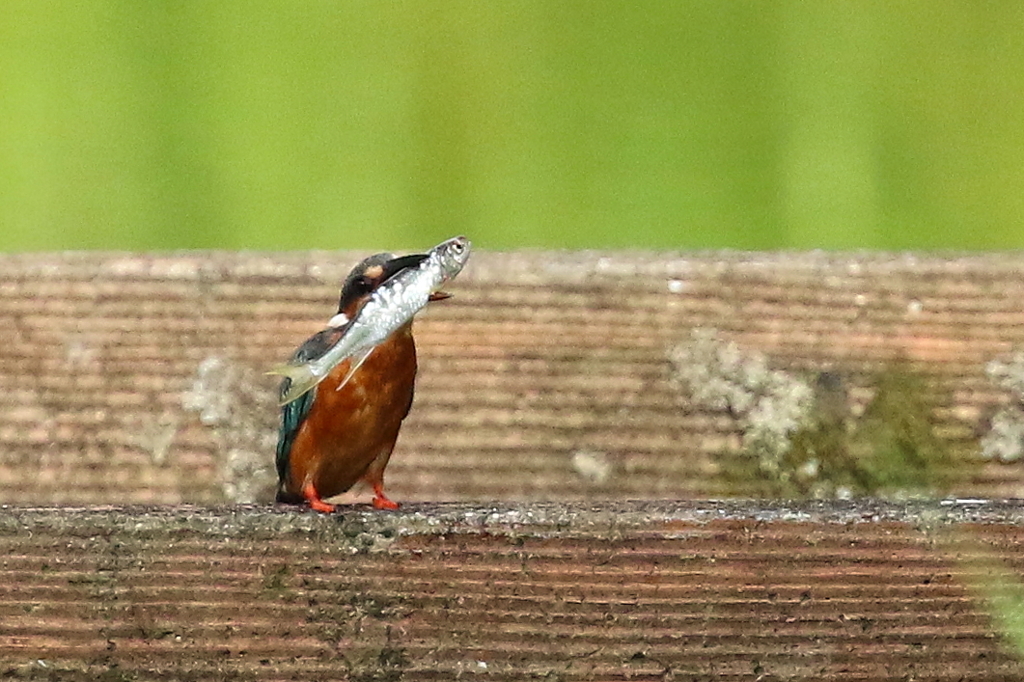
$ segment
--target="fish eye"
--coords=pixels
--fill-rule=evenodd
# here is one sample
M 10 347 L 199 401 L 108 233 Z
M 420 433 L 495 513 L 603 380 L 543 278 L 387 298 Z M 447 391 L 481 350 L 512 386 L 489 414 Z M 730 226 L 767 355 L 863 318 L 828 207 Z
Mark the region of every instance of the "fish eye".
M 452 249 L 455 255 L 460 255 L 464 252 L 465 248 L 464 242 L 457 241 L 452 243 Z

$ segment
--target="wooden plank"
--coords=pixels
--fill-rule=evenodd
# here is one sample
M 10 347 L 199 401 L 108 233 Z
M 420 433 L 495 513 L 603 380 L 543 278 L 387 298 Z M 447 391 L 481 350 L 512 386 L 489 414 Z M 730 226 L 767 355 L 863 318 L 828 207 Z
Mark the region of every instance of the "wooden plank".
M 943 397 L 934 414 L 936 428 L 972 458 L 995 410 L 1021 400 L 984 372 L 990 360 L 1008 361 L 1024 344 L 1024 256 L 1017 254 L 738 253 L 479 252 L 452 288 L 457 297 L 431 307 L 416 324 L 422 366 L 416 400 L 389 470 L 389 488 L 398 500 L 626 499 L 722 496 L 733 490 L 721 478 L 746 428 L 726 410 L 700 403 L 680 381 L 672 353 L 702 330 L 810 386 L 822 370 L 840 376 L 856 410 L 871 399 L 877 374 L 895 360 L 944 383 Z M 159 254 L 105 253 L 28 254 L 0 256 L 0 382 L 0 502 L 21 504 L 200 503 L 265 499 L 272 485 L 272 456 L 277 416 L 272 396 L 276 379 L 263 374 L 332 315 L 340 281 L 362 253 L 254 253 L 204 252 Z M 952 494 L 1024 496 L 1024 477 L 1019 464 L 989 463 L 954 482 Z
M 1020 679 L 1024 666 L 999 627 L 1006 579 L 1012 593 L 1024 560 L 1024 509 L 1019 504 L 952 502 L 942 503 L 671 503 L 410 505 L 396 514 L 349 508 L 331 516 L 258 506 L 215 507 L 5 508 L 0 515 L 0 677 L 15 679 L 260 680 L 304 679 L 415 680 L 485 679 L 636 680 L 691 679 L 768 680 Z

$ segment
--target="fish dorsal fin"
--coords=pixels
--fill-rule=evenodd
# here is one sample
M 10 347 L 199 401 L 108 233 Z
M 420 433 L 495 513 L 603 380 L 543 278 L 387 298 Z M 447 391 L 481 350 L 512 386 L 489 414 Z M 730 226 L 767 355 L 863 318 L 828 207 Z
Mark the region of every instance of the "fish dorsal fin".
M 359 354 L 355 355 L 350 365 L 350 369 L 342 381 L 337 386 L 336 391 L 340 391 L 349 381 L 367 359 L 377 346 L 373 346 Z

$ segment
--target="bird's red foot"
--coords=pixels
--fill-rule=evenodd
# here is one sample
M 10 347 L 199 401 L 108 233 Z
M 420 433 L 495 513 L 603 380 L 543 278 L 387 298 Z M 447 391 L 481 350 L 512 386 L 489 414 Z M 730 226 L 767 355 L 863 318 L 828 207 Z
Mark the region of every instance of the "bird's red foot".
M 307 483 L 302 491 L 303 495 L 313 510 L 324 513 L 332 513 L 336 509 L 335 505 L 324 502 L 320 497 L 312 483 Z
M 396 510 L 400 507 L 399 503 L 393 501 L 387 497 L 383 490 L 383 486 L 378 484 L 373 486 L 375 496 L 372 502 L 374 508 L 382 510 Z
M 318 499 L 309 500 L 310 508 L 316 511 L 324 513 L 331 513 L 336 510 L 336 506 Z

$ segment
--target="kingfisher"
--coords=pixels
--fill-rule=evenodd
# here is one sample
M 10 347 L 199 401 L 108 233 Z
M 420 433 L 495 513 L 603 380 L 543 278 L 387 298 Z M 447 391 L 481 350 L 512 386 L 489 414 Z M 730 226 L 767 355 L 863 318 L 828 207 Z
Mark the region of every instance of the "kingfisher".
M 347 491 L 361 480 L 374 490 L 373 507 L 389 511 L 399 508 L 384 492 L 384 473 L 404 419 L 411 409 L 417 368 L 417 356 L 410 317 L 363 358 L 342 360 L 316 386 L 283 405 L 276 454 L 278 478 L 277 502 L 309 505 L 314 511 L 333 513 L 335 506 L 323 500 Z M 430 254 L 416 254 L 399 257 L 386 253 L 371 256 L 356 265 L 343 283 L 337 312 L 326 328 L 302 343 L 289 362 L 296 365 L 320 358 L 344 336 L 374 292 L 401 273 L 421 265 Z M 450 295 L 437 290 L 428 296 L 431 301 L 446 299 Z M 293 379 L 286 378 L 281 382 L 280 395 L 285 395 Z

